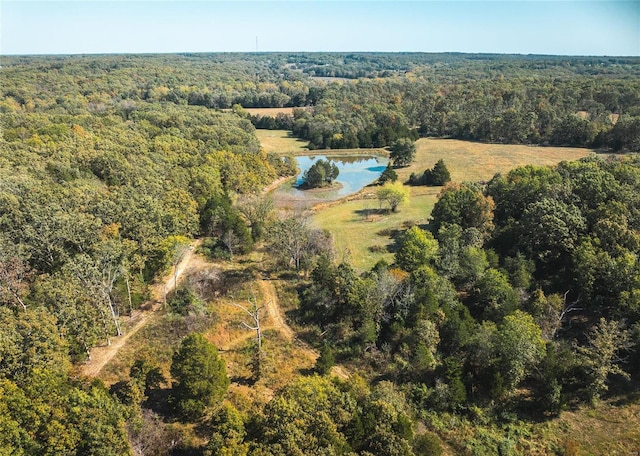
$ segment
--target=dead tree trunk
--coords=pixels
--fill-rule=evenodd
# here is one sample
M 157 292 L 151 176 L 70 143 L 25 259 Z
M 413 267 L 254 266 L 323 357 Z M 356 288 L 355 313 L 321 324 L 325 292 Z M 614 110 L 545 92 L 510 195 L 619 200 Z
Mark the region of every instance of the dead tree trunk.
M 255 381 L 259 380 L 261 373 L 262 360 L 263 356 L 262 347 L 262 334 L 260 318 L 260 312 L 266 306 L 258 306 L 257 299 L 254 294 L 253 299 L 248 299 L 249 308 L 234 302 L 231 304 L 240 309 L 249 316 L 250 316 L 253 322 L 253 326 L 243 321 L 240 323 L 247 329 L 256 331 L 256 351 L 254 354 L 253 364 L 252 368 Z

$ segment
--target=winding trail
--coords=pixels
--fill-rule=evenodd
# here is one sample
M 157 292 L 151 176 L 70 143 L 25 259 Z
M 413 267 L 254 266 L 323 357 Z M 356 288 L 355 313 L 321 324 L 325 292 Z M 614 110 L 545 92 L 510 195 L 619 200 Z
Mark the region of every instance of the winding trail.
M 264 327 L 263 331 L 267 329 L 277 329 L 284 338 L 288 341 L 295 341 L 302 351 L 306 353 L 311 358 L 315 360 L 319 357 L 319 353 L 303 341 L 295 337 L 295 333 L 291 327 L 287 324 L 281 312 L 276 291 L 272 282 L 264 279 L 257 279 L 257 283 L 261 291 L 265 304 L 266 311 L 272 324 L 268 327 Z M 341 366 L 337 365 L 332 368 L 332 374 L 344 380 L 348 378 L 349 374 L 347 370 Z M 235 346 L 237 339 L 232 342 Z M 249 336 L 253 336 L 252 332 Z
M 113 337 L 110 345 L 95 347 L 91 350 L 91 357 L 87 362 L 79 367 L 80 374 L 89 377 L 96 377 L 104 367 L 107 364 L 113 359 L 121 348 L 126 345 L 130 338 L 134 335 L 148 323 L 152 317 L 156 316 L 156 311 L 161 308 L 165 294 L 173 290 L 176 277 L 178 284 L 183 279 L 185 271 L 189 269 L 198 259 L 195 252 L 201 243 L 199 239 L 192 242 L 189 248 L 178 265 L 175 272 L 165 278 L 160 282 L 152 286 L 151 295 L 151 300 L 144 304 L 143 307 L 148 307 L 150 303 L 150 310 L 137 310 L 133 312 L 129 323 L 127 332 L 121 336 Z
M 91 358 L 84 364 L 79 367 L 79 373 L 84 376 L 91 377 L 97 377 L 101 371 L 117 354 L 119 350 L 127 344 L 131 337 L 147 325 L 154 318 L 158 316 L 157 311 L 162 307 L 164 295 L 173 290 L 175 283 L 174 279 L 176 276 L 178 285 L 184 277 L 188 269 L 206 267 L 207 263 L 194 254 L 202 240 L 195 240 L 187 251 L 178 265 L 175 272 L 166 277 L 158 283 L 152 286 L 151 293 L 151 299 L 142 306 L 150 310 L 136 310 L 128 321 L 126 333 L 111 339 L 111 345 L 95 347 L 91 350 Z M 297 338 L 295 332 L 286 322 L 281 311 L 276 290 L 272 281 L 261 279 L 255 279 L 263 298 L 267 317 L 261 331 L 276 330 L 287 341 L 294 343 L 313 360 L 318 359 L 319 353 L 303 341 Z M 248 331 L 225 344 L 221 349 L 225 351 L 232 350 L 249 339 L 256 337 L 254 332 Z M 349 378 L 349 372 L 341 366 L 333 366 L 332 373 L 340 378 L 345 379 Z

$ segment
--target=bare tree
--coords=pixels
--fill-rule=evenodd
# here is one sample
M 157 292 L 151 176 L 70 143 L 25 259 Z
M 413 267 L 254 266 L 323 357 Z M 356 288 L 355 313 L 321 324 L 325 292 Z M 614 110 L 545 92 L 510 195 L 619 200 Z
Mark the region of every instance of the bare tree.
M 298 276 L 300 276 L 302 271 L 310 269 L 313 265 L 314 259 L 319 255 L 324 253 L 332 257 L 332 241 L 330 236 L 326 231 L 308 228 L 308 214 L 302 213 L 295 213 L 293 215 L 277 221 L 272 225 L 269 234 L 269 245 L 272 252 L 289 264 L 294 266 Z
M 262 237 L 264 226 L 274 208 L 274 204 L 273 199 L 266 197 L 262 197 L 255 195 L 247 195 L 239 198 L 237 205 L 238 210 L 244 215 L 251 225 L 252 238 L 256 241 Z
M 253 368 L 254 379 L 257 380 L 260 378 L 263 354 L 262 349 L 262 334 L 260 316 L 262 309 L 264 309 L 265 305 L 258 305 L 258 301 L 254 293 L 253 296 L 247 300 L 249 305 L 246 307 L 233 301 L 232 304 L 243 311 L 247 315 L 251 318 L 253 324 L 249 324 L 243 321 L 241 323 L 244 327 L 250 330 L 256 331 L 256 351 L 254 355 Z
M 13 255 L 8 255 L 0 251 L 0 302 L 14 301 L 26 311 L 26 306 L 21 296 L 25 291 L 27 287 L 26 281 L 30 275 L 30 270 L 28 265 L 20 257 Z
M 220 240 L 225 246 L 229 251 L 230 257 L 233 258 L 234 252 L 239 244 L 239 239 L 237 235 L 231 230 L 227 230 L 220 239 Z
M 179 264 L 182 260 L 187 252 L 190 248 L 190 245 L 186 242 L 177 242 L 173 248 L 172 258 L 172 262 L 174 279 L 174 289 L 177 289 L 178 267 Z

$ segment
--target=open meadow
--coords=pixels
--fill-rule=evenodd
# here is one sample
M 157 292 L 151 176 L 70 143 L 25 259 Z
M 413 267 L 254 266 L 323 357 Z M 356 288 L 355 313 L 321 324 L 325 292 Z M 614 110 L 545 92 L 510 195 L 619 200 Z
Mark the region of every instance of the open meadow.
M 258 115 L 268 117 L 274 117 L 278 114 L 282 113 L 283 114 L 292 115 L 294 109 L 307 109 L 305 108 L 281 107 L 275 107 L 273 108 L 242 108 L 246 111 L 253 116 Z
M 401 205 L 397 213 L 382 214 L 375 195 L 376 187 L 367 187 L 357 194 L 336 202 L 316 205 L 312 221 L 314 225 L 333 234 L 337 258 L 348 260 L 357 268 L 363 270 L 369 269 L 379 260 L 393 261 L 394 236 L 398 231 L 412 225 L 426 225 L 441 188 L 437 187 L 410 187 L 410 198 L 408 203 Z M 497 173 L 505 173 L 518 166 L 530 164 L 539 165 L 552 165 L 564 160 L 576 160 L 594 153 L 590 149 L 561 147 L 544 147 L 520 145 L 487 144 L 449 139 L 422 138 L 416 142 L 417 150 L 415 159 L 410 166 L 396 169 L 400 182 L 406 182 L 412 173 L 418 174 L 431 167 L 441 158 L 450 170 L 453 182 L 477 181 L 488 181 Z M 264 150 L 285 154 L 304 155 L 311 153 L 303 146 L 304 142 L 282 130 L 256 130 Z M 347 155 L 355 153 L 385 153 L 383 149 L 319 150 L 318 153 Z

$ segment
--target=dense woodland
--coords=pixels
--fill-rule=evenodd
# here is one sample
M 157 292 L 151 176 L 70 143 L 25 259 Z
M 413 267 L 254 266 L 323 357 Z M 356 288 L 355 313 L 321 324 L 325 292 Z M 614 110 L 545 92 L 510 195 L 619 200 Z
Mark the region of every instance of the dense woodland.
M 607 151 L 640 151 L 640 60 L 633 58 L 576 58 L 443 54 L 197 54 L 193 55 L 2 57 L 0 82 L 0 454 L 165 454 L 196 450 L 181 447 L 170 422 L 198 422 L 207 433 L 201 453 L 237 455 L 328 454 L 395 455 L 440 454 L 445 418 L 473 419 L 503 427 L 520 421 L 550 419 L 563 409 L 634 390 L 640 374 L 640 165 L 637 155 L 594 157 L 553 167 L 522 167 L 483 183 L 447 183 L 443 188 L 428 226 L 414 226 L 397 235 L 395 262 L 361 272 L 333 257 L 329 234 L 310 228 L 303 213 L 277 218 L 259 192 L 277 178 L 295 174 L 294 160 L 261 151 L 253 127 L 287 128 L 316 148 L 391 147 L 392 153 L 422 135 L 495 142 L 591 146 Z M 93 347 L 121 334 L 122 320 L 149 298 L 149 284 L 176 264 L 193 237 L 206 237 L 205 251 L 228 259 L 265 247 L 281 270 L 292 272 L 291 289 L 299 305 L 293 317 L 321 353 L 314 374 L 295 379 L 262 408 L 246 415 L 223 399 L 229 380 L 217 350 L 200 334 L 209 322 L 191 288 L 176 290 L 168 309 L 191 320 L 171 363 L 171 379 L 166 379 L 155 363 L 142 360 L 131 366 L 130 379 L 111 386 L 72 375 L 72 364 L 84 362 Z M 463 454 L 522 454 L 515 441 L 510 436 L 452 449 Z M 173 385 L 161 416 L 142 405 L 167 383 Z M 243 107 L 301 107 L 272 119 L 249 115 Z M 345 382 L 325 375 L 336 361 L 358 372 Z M 253 372 L 260 374 L 259 355 Z

